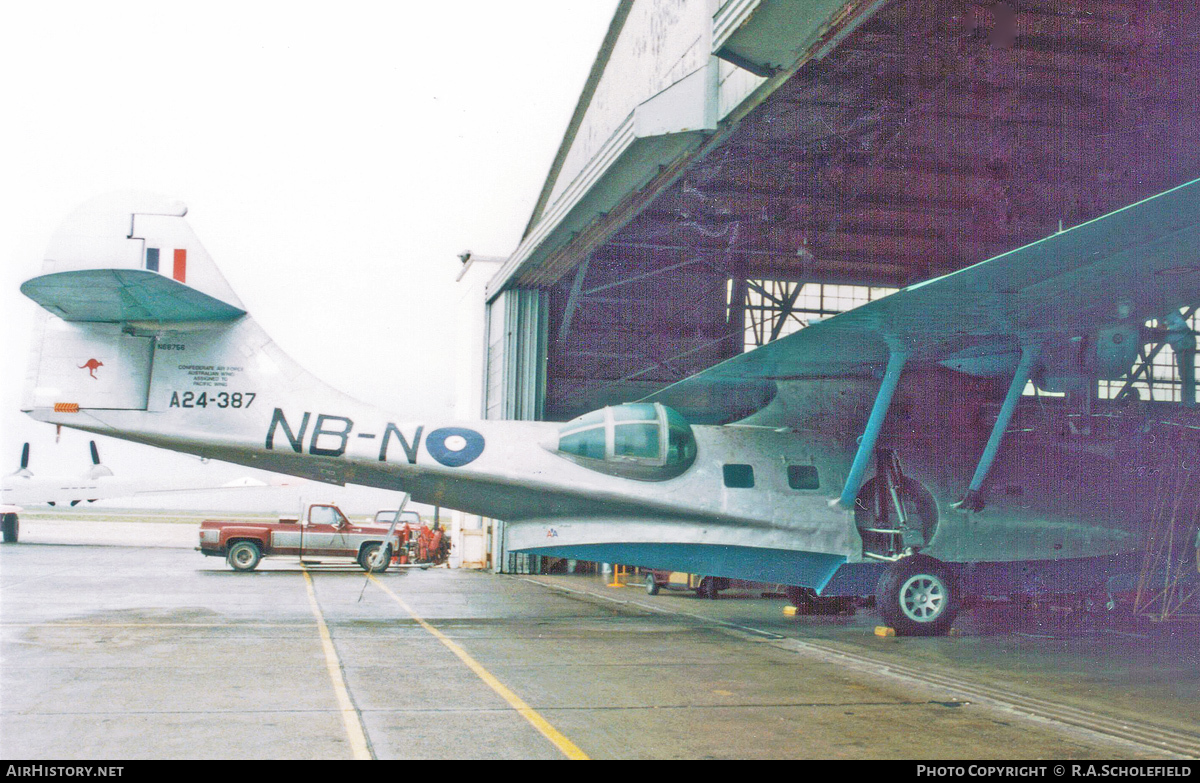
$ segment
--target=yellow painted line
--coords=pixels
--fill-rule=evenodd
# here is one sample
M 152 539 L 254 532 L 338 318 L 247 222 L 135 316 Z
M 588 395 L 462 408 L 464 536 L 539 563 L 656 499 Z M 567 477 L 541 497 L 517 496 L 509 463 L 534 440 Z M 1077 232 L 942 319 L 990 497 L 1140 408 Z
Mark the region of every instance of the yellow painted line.
M 333 685 L 342 718 L 349 740 L 354 760 L 371 760 L 371 756 L 358 712 L 351 701 L 343 677 L 339 660 L 328 629 L 316 599 L 312 578 L 306 569 L 304 575 L 309 602 L 317 622 L 326 661 L 327 670 Z
M 587 755 L 556 729 L 519 697 L 498 680 L 462 648 L 422 618 L 401 598 L 372 574 L 368 576 L 373 583 L 387 594 L 395 601 L 420 625 L 450 650 L 496 693 L 571 760 L 590 760 Z

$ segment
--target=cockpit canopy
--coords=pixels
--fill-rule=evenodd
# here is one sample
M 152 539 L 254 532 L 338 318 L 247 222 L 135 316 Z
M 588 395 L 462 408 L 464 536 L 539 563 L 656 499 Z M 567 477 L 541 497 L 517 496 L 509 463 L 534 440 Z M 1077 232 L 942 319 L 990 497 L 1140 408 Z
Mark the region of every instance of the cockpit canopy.
M 688 422 L 677 412 L 658 403 L 632 403 L 594 411 L 568 422 L 559 431 L 557 453 L 591 469 L 627 478 L 648 481 L 666 480 L 682 474 L 695 460 L 697 449 L 694 435 Z

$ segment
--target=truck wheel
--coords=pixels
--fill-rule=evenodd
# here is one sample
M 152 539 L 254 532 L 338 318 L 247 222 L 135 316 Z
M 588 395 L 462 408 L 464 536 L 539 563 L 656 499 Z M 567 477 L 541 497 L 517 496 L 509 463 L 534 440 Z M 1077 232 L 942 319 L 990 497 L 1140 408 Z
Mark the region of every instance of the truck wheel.
M 653 596 L 659 594 L 660 587 L 653 573 L 649 573 L 646 577 L 646 591 L 648 595 Z
M 239 541 L 230 548 L 227 557 L 227 562 L 234 570 L 247 572 L 252 571 L 257 567 L 261 558 L 261 552 L 259 547 L 256 543 L 249 541 Z
M 5 513 L 2 520 L 3 538 L 3 543 L 17 543 L 19 535 L 19 519 L 17 513 Z
M 382 545 L 378 543 L 365 545 L 359 555 L 358 562 L 363 569 L 369 573 L 381 573 L 385 571 L 389 568 L 392 554 L 390 545 L 387 547 L 383 557 L 382 563 L 374 567 L 371 566 Z
M 895 562 L 881 578 L 876 591 L 876 601 L 883 621 L 900 635 L 917 636 L 939 636 L 948 632 L 960 607 L 960 595 L 949 568 L 939 560 L 923 555 L 915 555 Z

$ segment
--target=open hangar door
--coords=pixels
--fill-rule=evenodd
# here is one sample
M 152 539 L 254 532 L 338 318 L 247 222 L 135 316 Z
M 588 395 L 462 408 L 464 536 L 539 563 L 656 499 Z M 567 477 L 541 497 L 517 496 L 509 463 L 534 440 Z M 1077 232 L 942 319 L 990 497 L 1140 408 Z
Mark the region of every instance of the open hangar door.
M 1200 10 L 1187 2 L 949 2 L 941 0 L 874 2 L 671 2 L 621 3 L 523 243 L 488 286 L 490 297 L 512 289 L 539 290 L 545 304 L 543 346 L 541 417 L 564 421 L 605 405 L 635 400 L 747 349 L 893 290 L 969 266 L 1200 177 Z M 1181 400 L 1180 375 L 1167 347 L 1146 358 L 1137 382 L 1105 382 L 1091 393 L 1098 401 L 1137 389 L 1143 398 Z M 653 85 L 616 102 L 610 84 L 639 85 Z M 681 117 L 645 129 L 664 109 Z M 704 51 L 672 44 L 698 35 Z M 629 113 L 631 131 L 609 118 Z M 622 132 L 633 136 L 627 147 L 615 144 Z

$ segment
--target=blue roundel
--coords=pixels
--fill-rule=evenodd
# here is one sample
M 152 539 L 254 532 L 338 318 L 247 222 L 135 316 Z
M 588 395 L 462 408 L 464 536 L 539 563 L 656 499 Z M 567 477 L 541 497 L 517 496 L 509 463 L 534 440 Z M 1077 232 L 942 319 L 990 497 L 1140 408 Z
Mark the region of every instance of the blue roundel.
M 425 441 L 426 449 L 435 460 L 448 467 L 459 467 L 468 464 L 474 460 L 483 452 L 485 444 L 483 436 L 479 433 L 469 429 L 453 427 L 436 429 L 427 435 Z M 456 450 L 451 450 L 447 445 L 447 441 L 457 436 L 465 441 L 465 445 Z

